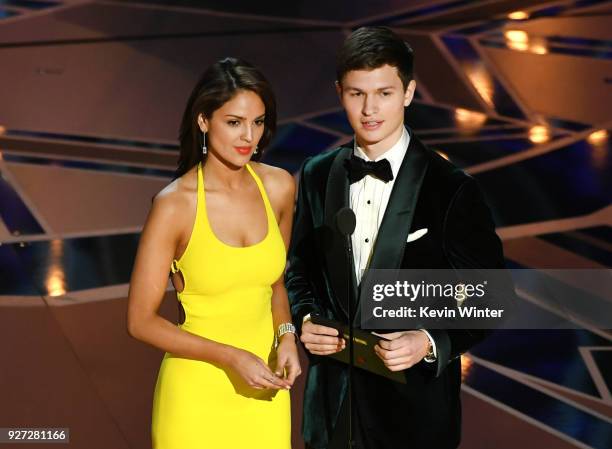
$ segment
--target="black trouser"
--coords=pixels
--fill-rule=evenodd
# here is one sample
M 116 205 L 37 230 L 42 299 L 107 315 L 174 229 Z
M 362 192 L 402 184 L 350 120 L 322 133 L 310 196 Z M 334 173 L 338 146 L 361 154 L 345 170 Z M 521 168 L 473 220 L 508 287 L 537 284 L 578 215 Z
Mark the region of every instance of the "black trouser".
M 348 449 L 349 421 L 349 415 L 348 400 L 345 400 L 342 405 L 338 420 L 330 441 L 326 449 Z M 358 409 L 354 403 L 353 408 L 354 417 L 353 415 L 352 427 L 353 445 L 351 449 L 367 449 L 364 442 L 363 433 L 358 414 Z M 306 449 L 315 449 L 310 446 L 306 443 Z

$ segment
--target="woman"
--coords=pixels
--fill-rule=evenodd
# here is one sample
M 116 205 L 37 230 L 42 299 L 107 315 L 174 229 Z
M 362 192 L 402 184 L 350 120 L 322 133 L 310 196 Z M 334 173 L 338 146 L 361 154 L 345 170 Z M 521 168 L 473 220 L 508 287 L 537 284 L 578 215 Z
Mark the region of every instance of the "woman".
M 160 369 L 154 397 L 152 427 L 153 447 L 159 449 L 221 448 L 290 448 L 290 414 L 289 389 L 300 372 L 294 328 L 291 321 L 283 275 L 291 228 L 295 187 L 292 176 L 283 170 L 255 162 L 271 139 L 276 127 L 275 99 L 269 84 L 257 69 L 242 60 L 226 58 L 211 66 L 194 88 L 184 113 L 180 133 L 181 150 L 176 179 L 156 196 L 141 237 L 130 286 L 127 329 L 132 336 L 166 351 Z M 159 316 L 157 312 L 166 288 L 169 269 L 186 319 L 178 326 Z

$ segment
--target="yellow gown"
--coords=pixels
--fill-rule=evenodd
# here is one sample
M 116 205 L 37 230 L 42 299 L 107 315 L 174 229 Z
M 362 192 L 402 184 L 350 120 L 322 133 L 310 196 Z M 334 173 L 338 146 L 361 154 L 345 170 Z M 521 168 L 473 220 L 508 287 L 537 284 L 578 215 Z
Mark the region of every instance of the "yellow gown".
M 272 284 L 280 277 L 285 267 L 286 249 L 272 209 L 261 180 L 250 166 L 245 166 L 258 186 L 267 216 L 267 234 L 262 241 L 247 247 L 236 247 L 225 244 L 214 235 L 207 217 L 203 174 L 201 163 L 198 167 L 197 208 L 196 217 L 189 243 L 182 257 L 173 263 L 173 271 L 180 270 L 184 279 L 184 290 L 177 296 L 185 311 L 185 322 L 178 326 L 188 332 L 252 352 L 268 363 L 275 355 L 273 348 L 274 332 L 271 310 Z M 290 449 L 290 403 L 289 392 L 285 390 L 258 390 L 248 387 L 234 374 L 210 363 L 179 357 L 166 352 L 160 367 L 153 401 L 152 432 L 153 448 L 158 449 L 245 448 Z

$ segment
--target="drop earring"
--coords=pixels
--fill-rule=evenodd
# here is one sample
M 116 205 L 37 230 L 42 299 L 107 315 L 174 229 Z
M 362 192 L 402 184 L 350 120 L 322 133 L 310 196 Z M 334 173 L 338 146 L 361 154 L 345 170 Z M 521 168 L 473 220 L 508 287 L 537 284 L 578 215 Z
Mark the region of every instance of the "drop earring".
M 205 155 L 207 154 L 206 137 L 206 132 L 202 132 L 203 135 L 202 140 L 202 154 Z

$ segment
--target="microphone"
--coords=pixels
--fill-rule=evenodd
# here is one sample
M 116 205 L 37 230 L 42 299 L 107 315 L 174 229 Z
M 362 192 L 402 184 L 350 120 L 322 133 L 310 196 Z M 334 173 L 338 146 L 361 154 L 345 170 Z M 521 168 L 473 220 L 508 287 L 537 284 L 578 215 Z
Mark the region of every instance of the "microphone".
M 351 208 L 345 207 L 338 211 L 335 217 L 335 222 L 337 229 L 341 235 L 346 237 L 352 235 L 355 229 L 356 225 L 356 217 L 354 213 Z
M 349 357 L 348 388 L 349 392 L 348 399 L 348 408 L 349 412 L 348 427 L 348 449 L 354 448 L 353 433 L 353 422 L 354 414 L 353 407 L 354 399 L 353 380 L 354 358 L 353 323 L 354 317 L 352 291 L 353 292 L 352 278 L 353 279 L 354 264 L 351 239 L 351 235 L 354 233 L 356 225 L 356 216 L 350 207 L 344 207 L 337 212 L 335 218 L 335 224 L 338 231 L 345 239 L 345 247 L 348 257 L 347 272 L 347 292 L 349 339 Z

